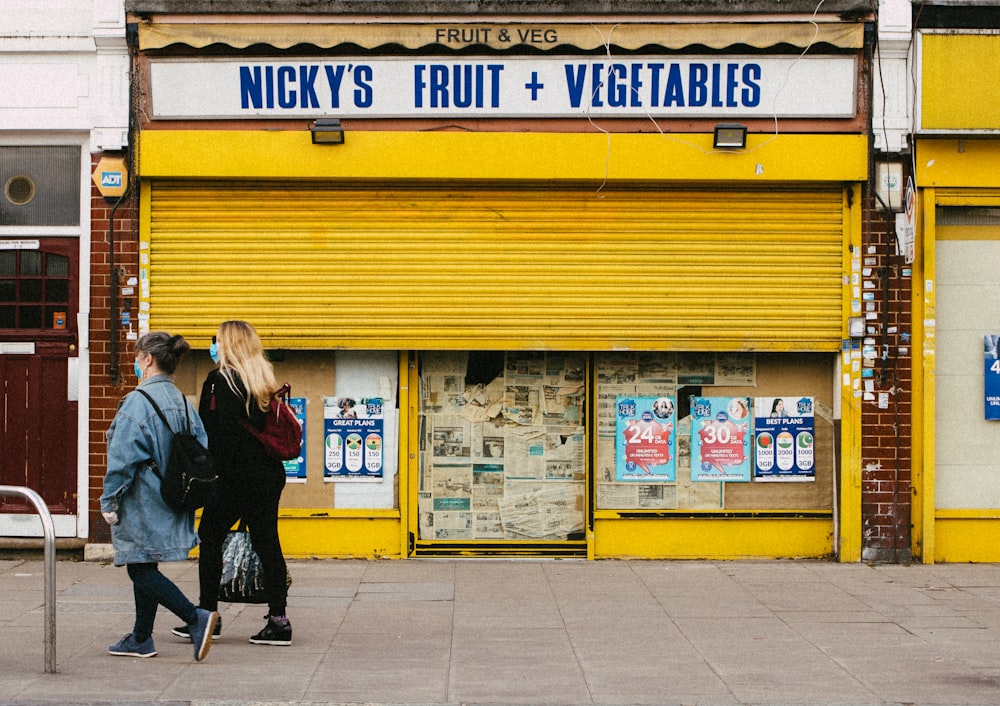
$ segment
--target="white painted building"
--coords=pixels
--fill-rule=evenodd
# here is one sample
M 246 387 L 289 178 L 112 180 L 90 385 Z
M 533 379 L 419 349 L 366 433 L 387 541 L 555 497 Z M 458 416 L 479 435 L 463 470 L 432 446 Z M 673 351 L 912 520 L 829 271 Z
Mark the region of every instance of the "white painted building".
M 0 17 L 0 325 L 0 369 L 3 421 L 0 431 L 0 484 L 31 488 L 40 494 L 52 512 L 58 537 L 83 540 L 88 536 L 89 406 L 93 361 L 90 322 L 92 306 L 92 228 L 99 219 L 106 221 L 112 202 L 92 194 L 92 172 L 103 157 L 122 157 L 128 142 L 129 68 L 123 0 L 4 0 Z M 0 498 L 0 540 L 41 536 L 41 523 L 19 497 Z M 110 280 L 110 270 L 102 263 L 99 267 Z

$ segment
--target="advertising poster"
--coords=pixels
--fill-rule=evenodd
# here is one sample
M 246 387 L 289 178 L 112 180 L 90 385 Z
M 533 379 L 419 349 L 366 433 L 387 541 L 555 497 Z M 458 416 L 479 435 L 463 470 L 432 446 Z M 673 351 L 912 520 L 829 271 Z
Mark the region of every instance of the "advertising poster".
M 750 398 L 708 397 L 692 397 L 691 402 L 690 460 L 692 481 L 707 481 L 750 482 Z
M 809 482 L 815 480 L 815 444 L 814 401 L 812 397 L 759 397 L 754 399 L 755 453 L 754 479 L 761 482 L 774 481 Z
M 287 460 L 283 461 L 286 478 L 290 480 L 305 480 L 307 476 L 307 472 L 305 460 L 305 455 L 300 451 L 300 455 L 295 459 Z M 289 398 L 288 401 L 296 417 L 299 421 L 302 427 L 302 444 L 300 449 L 306 449 L 306 398 L 302 397 L 298 398 Z
M 384 430 L 383 405 L 380 398 L 363 399 L 347 397 L 324 398 L 324 454 L 325 460 L 324 477 L 333 480 L 381 480 L 383 475 L 383 452 Z
M 675 397 L 618 397 L 616 401 L 616 481 L 663 482 L 676 482 L 676 420 Z
M 1000 342 L 1000 335 L 985 335 L 984 340 L 984 390 L 985 420 L 1000 420 L 1000 354 L 998 354 L 998 342 Z

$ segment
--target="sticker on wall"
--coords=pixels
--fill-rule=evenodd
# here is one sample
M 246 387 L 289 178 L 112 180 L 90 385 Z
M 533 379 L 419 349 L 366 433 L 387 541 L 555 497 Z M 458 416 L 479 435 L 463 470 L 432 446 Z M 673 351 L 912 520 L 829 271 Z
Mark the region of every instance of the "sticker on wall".
M 754 480 L 763 482 L 774 481 L 807 482 L 815 480 L 815 444 L 814 399 L 810 397 L 759 397 L 754 399 L 755 451 L 754 456 Z
M 691 402 L 691 428 L 690 435 L 691 481 L 709 481 L 750 482 L 750 398 L 706 397 L 692 397 Z
M 381 480 L 383 476 L 383 457 L 384 423 L 382 398 L 325 397 L 324 402 L 324 480 Z
M 663 482 L 676 482 L 676 420 L 675 397 L 617 397 L 616 402 L 616 481 Z

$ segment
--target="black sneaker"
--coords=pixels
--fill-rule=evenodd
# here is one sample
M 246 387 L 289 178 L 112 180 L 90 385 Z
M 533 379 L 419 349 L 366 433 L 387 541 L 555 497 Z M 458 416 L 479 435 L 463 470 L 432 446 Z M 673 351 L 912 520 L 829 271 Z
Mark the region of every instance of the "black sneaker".
M 249 639 L 251 644 L 286 646 L 291 644 L 292 630 L 290 623 L 287 618 L 275 618 L 271 616 L 267 616 L 267 624 L 261 631 Z
M 172 634 L 186 640 L 190 640 L 190 635 L 189 626 L 186 624 L 172 629 Z M 219 638 L 221 634 L 221 625 L 222 621 L 220 616 L 217 621 L 213 633 L 213 640 Z

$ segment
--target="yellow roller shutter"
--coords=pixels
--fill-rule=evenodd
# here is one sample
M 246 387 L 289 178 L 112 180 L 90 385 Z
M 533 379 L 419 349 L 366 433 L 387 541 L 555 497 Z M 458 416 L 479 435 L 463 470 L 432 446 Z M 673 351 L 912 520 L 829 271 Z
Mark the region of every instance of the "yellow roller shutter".
M 222 319 L 243 317 L 256 325 L 270 347 L 338 347 L 362 349 L 735 350 L 839 350 L 841 338 L 844 217 L 841 189 L 800 191 L 512 190 L 397 188 L 348 189 L 297 184 L 187 183 L 155 182 L 150 185 L 150 327 L 183 333 L 196 342 L 206 342 Z

